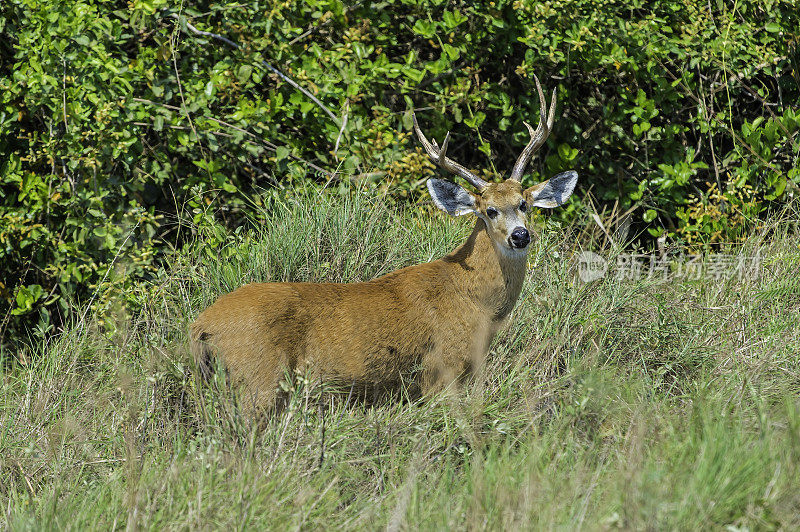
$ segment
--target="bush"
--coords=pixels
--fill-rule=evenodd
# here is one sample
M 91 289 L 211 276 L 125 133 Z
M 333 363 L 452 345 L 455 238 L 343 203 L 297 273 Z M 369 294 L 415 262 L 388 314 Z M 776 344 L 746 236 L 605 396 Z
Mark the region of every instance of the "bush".
M 182 245 L 195 227 L 238 226 L 254 207 L 268 205 L 271 191 L 347 180 L 386 191 L 389 201 L 417 201 L 433 168 L 411 136 L 411 109 L 416 108 L 427 132 L 440 139 L 449 128 L 456 134 L 449 153 L 471 168 L 484 168 L 487 175 L 509 168 L 528 138 L 523 122 L 539 120 L 533 74 L 559 93 L 558 119 L 554 133 L 524 180 L 533 181 L 568 167 L 580 170 L 582 193 L 556 216 L 569 217 L 590 199 L 633 216 L 635 232 L 697 244 L 734 240 L 796 189 L 800 91 L 797 46 L 800 18 L 793 0 L 741 1 L 732 8 L 721 2 L 662 0 L 641 4 L 611 0 L 551 0 L 536 2 L 391 1 L 350 6 L 337 1 L 231 4 L 201 2 L 179 12 L 164 0 L 136 0 L 129 2 L 10 0 L 0 8 L 0 329 L 4 338 L 24 338 L 33 325 L 38 336 L 61 326 L 76 302 L 90 300 L 96 310 L 125 309 L 124 295 L 134 280 L 149 277 L 168 248 Z M 200 30 L 235 42 L 234 47 Z

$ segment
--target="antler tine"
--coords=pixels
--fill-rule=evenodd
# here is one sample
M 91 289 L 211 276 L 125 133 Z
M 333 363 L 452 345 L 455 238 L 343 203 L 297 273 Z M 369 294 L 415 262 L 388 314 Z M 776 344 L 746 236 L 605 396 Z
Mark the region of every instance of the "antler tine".
M 449 172 L 461 177 L 467 181 L 480 191 L 483 191 L 490 183 L 478 177 L 461 165 L 446 157 L 446 153 L 450 137 L 450 133 L 448 131 L 440 149 L 435 141 L 430 142 L 422 132 L 418 124 L 415 113 L 411 112 L 415 131 L 419 139 L 432 161 L 443 169 Z
M 548 135 L 552 128 L 554 123 L 556 104 L 556 94 L 557 90 L 555 87 L 552 92 L 551 98 L 551 102 L 549 112 L 547 123 Z
M 554 124 L 556 103 L 556 89 L 553 90 L 549 112 L 546 103 L 545 95 L 537 76 L 534 75 L 535 82 L 540 102 L 540 119 L 535 131 L 527 122 L 524 122 L 531 136 L 531 139 L 518 158 L 513 168 L 509 179 L 520 181 L 527 163 L 533 154 L 543 145 L 550 133 Z

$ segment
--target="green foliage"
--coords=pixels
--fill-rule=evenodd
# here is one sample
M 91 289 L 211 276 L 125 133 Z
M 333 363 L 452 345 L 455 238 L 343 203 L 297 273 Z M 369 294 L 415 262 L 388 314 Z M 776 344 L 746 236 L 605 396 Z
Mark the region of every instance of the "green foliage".
M 579 195 L 556 216 L 573 217 L 586 193 L 634 214 L 635 234 L 663 235 L 694 244 L 735 240 L 767 210 L 795 192 L 798 182 L 798 30 L 800 19 L 794 0 L 723 2 L 660 0 L 649 2 L 572 0 L 469 2 L 438 0 L 346 4 L 337 0 L 255 3 L 197 3 L 183 7 L 163 0 L 107 1 L 9 0 L 0 7 L 0 336 L 21 336 L 37 322 L 40 334 L 62 326 L 76 301 L 90 300 L 99 308 L 125 307 L 124 295 L 134 279 L 150 277 L 166 249 L 184 244 L 186 220 L 205 228 L 218 221 L 232 227 L 271 201 L 264 190 L 352 180 L 385 192 L 386 201 L 419 201 L 433 169 L 412 137 L 410 110 L 414 108 L 429 135 L 439 139 L 452 128 L 451 157 L 489 174 L 507 171 L 528 139 L 523 122 L 539 120 L 533 74 L 559 95 L 556 129 L 525 177 L 527 183 L 572 167 L 581 173 Z M 265 61 L 317 98 L 327 111 L 272 70 Z M 237 49 L 196 30 L 215 33 L 237 43 Z M 701 214 L 717 207 L 720 215 Z

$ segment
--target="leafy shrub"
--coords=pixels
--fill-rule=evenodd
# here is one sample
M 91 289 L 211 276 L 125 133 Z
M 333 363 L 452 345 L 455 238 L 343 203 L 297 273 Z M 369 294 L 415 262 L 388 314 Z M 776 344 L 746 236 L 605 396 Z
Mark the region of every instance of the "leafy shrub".
M 800 175 L 797 169 L 800 85 L 797 46 L 800 18 L 794 0 L 723 2 L 660 0 L 649 2 L 570 0 L 469 2 L 438 0 L 346 4 L 336 0 L 239 4 L 200 2 L 182 10 L 164 0 L 135 0 L 131 2 L 9 0 L 0 7 L 0 333 L 23 338 L 34 324 L 39 335 L 58 328 L 78 301 L 90 300 L 97 309 L 127 306 L 123 296 L 133 280 L 150 277 L 164 251 L 195 236 L 198 228 L 215 244 L 216 223 L 235 226 L 270 200 L 265 191 L 346 180 L 387 191 L 386 199 L 416 201 L 433 169 L 412 139 L 410 110 L 415 108 L 425 130 L 438 139 L 452 129 L 451 157 L 491 174 L 509 169 L 528 137 L 523 122 L 539 120 L 533 74 L 559 93 L 558 118 L 554 133 L 524 179 L 528 182 L 567 168 L 580 169 L 582 194 L 556 216 L 572 217 L 585 193 L 635 215 L 635 232 L 656 237 L 664 234 L 694 244 L 734 240 L 765 211 L 795 191 Z M 228 38 L 236 48 L 206 32 Z

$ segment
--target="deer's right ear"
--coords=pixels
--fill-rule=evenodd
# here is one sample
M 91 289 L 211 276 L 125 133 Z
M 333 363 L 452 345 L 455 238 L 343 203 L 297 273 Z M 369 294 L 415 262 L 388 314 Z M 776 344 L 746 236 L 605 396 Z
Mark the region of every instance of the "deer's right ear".
M 476 200 L 474 195 L 460 186 L 452 182 L 445 180 L 432 178 L 427 181 L 427 187 L 435 205 L 442 210 L 453 216 L 459 216 L 477 212 L 476 207 Z

